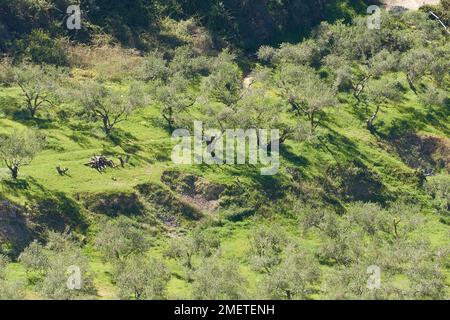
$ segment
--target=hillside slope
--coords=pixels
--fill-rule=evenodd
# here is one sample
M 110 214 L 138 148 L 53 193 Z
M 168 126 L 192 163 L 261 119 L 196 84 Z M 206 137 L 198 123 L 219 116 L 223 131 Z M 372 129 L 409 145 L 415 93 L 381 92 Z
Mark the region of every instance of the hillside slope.
M 96 299 L 229 299 L 252 298 L 277 299 L 447 299 L 450 281 L 449 256 L 450 115 L 448 38 L 437 23 L 421 12 L 386 14 L 386 23 L 380 31 L 368 31 L 363 17 L 350 23 L 322 23 L 309 39 L 295 45 L 263 46 L 254 60 L 211 46 L 212 35 L 192 20 L 175 21 L 168 18 L 163 23 L 161 38 L 172 40 L 160 42 L 159 51 L 146 54 L 105 42 L 89 46 L 65 42 L 65 68 L 6 60 L 1 63 L 0 112 L 0 155 L 10 138 L 31 131 L 46 141 L 27 165 L 20 166 L 16 180 L 3 161 L 0 170 L 0 297 L 71 299 L 85 298 Z M 283 137 L 280 148 L 280 167 L 277 175 L 261 176 L 261 165 L 179 165 L 172 162 L 173 128 L 192 130 L 194 121 L 203 121 L 208 128 L 279 129 Z M 41 106 L 35 116 L 29 113 L 21 85 L 27 84 L 39 88 L 48 81 L 52 84 L 47 95 L 55 100 Z M 141 94 L 139 105 L 107 131 L 94 103 L 103 102 L 103 108 L 131 105 Z M 84 281 L 83 290 L 67 290 L 67 266 L 80 265 Z M 381 290 L 367 289 L 367 267 L 380 266 L 383 278 Z M 86 165 L 94 155 L 104 155 L 115 162 L 115 166 L 97 170 Z M 18 80 L 18 73 L 23 75 L 37 71 L 40 81 Z M 118 158 L 130 155 L 129 162 L 121 166 Z M 56 168 L 68 168 L 67 174 L 60 174 Z M 33 51 L 24 59 L 33 61 Z M 35 31 L 36 39 L 46 38 Z M 42 41 L 32 43 L 42 49 Z

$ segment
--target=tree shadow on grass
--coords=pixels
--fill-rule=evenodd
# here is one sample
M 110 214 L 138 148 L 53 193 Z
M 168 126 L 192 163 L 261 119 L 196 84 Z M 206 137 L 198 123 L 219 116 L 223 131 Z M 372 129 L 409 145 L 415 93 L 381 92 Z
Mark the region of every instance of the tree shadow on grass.
M 289 182 L 287 177 L 280 172 L 273 175 L 261 175 L 261 166 L 247 164 L 243 165 L 212 165 L 202 164 L 199 165 L 201 173 L 214 172 L 219 171 L 229 177 L 234 177 L 236 183 L 240 184 L 241 179 L 251 180 L 252 184 L 251 188 L 258 191 L 268 199 L 274 200 L 279 198 L 287 191 L 287 187 Z
M 167 121 L 164 121 L 162 117 L 148 116 L 143 116 L 144 120 L 149 123 L 148 127 L 157 128 L 161 129 L 165 131 L 170 135 L 171 134 L 168 126 L 166 122 Z
M 424 129 L 428 124 L 437 128 L 446 136 L 450 135 L 450 132 L 448 123 L 448 119 L 450 115 L 450 108 L 445 108 L 431 107 L 425 112 L 412 107 L 401 109 L 402 117 L 393 120 L 390 127 L 383 131 L 381 129 L 378 133 L 380 137 L 386 140 L 390 140 L 399 138 L 402 136 L 411 132 L 416 132 Z
M 31 221 L 43 227 L 39 231 L 44 232 L 47 228 L 59 232 L 63 232 L 67 226 L 82 233 L 86 232 L 88 226 L 82 214 L 82 210 L 79 204 L 74 200 L 62 192 L 54 191 L 47 189 L 30 176 L 25 179 L 21 179 L 15 180 L 9 179 L 1 181 L 3 188 L 6 193 L 15 197 L 22 197 L 26 199 L 27 203 L 27 208 Z
M 73 132 L 69 135 L 66 136 L 80 146 L 84 148 L 88 148 L 92 146 L 92 145 L 89 139 L 84 132 Z
M 2 181 L 1 182 L 1 183 L 5 189 L 6 187 L 11 195 L 12 193 L 14 196 L 18 196 L 20 192 L 21 191 L 29 189 L 30 185 L 26 179 L 20 179 L 20 178 L 15 180 L 11 179 L 6 179 Z
M 81 121 L 71 122 L 66 125 L 70 130 L 70 134 L 66 134 L 66 137 L 70 139 L 76 143 L 80 146 L 84 148 L 88 148 L 92 147 L 92 142 L 88 139 L 99 140 L 99 135 L 95 131 L 96 128 L 100 129 L 96 124 L 80 122 Z
M 0 242 L 5 243 L 10 247 L 2 252 L 7 254 L 12 258 L 17 258 L 20 253 L 35 239 L 39 239 L 41 238 L 29 223 L 25 214 L 26 211 L 24 207 L 14 203 L 1 196 L 0 197 Z
M 319 138 L 320 143 L 317 147 L 323 148 L 334 157 L 336 161 L 344 159 L 358 159 L 361 161 L 367 161 L 369 160 L 365 154 L 360 151 L 357 144 L 353 141 L 347 137 L 328 127 L 328 132 L 323 138 Z
M 309 165 L 309 163 L 308 159 L 302 156 L 295 154 L 290 146 L 283 144 L 280 147 L 280 153 L 283 158 L 293 165 L 298 166 L 305 167 Z
M 139 141 L 138 140 L 135 136 L 130 133 L 119 128 L 114 128 L 111 134 L 107 139 L 111 142 L 116 146 L 120 146 L 125 152 L 132 154 L 136 153 L 142 150 L 141 146 L 137 143 Z
M 354 116 L 362 123 L 366 122 L 370 115 L 372 109 L 375 110 L 375 108 L 374 108 L 368 104 L 363 102 L 357 103 L 355 102 L 352 106 L 350 110 L 350 113 Z
M 20 122 L 29 119 L 29 113 L 23 108 L 20 105 L 19 99 L 18 99 L 14 97 L 7 96 L 5 97 L 0 97 L 0 111 L 8 118 L 15 121 Z
M 3 113 L 7 118 L 24 125 L 28 127 L 35 127 L 41 129 L 53 129 L 58 128 L 53 122 L 52 120 L 38 117 L 32 118 L 28 110 L 20 105 L 19 100 L 13 97 L 0 97 L 0 113 Z
M 429 124 L 437 128 L 442 131 L 446 136 L 450 135 L 449 124 L 448 120 L 450 115 L 450 105 L 447 105 L 447 107 L 438 108 L 436 107 L 431 107 L 425 112 L 413 108 L 409 108 L 406 110 L 410 115 L 409 120 L 414 122 L 416 124 Z

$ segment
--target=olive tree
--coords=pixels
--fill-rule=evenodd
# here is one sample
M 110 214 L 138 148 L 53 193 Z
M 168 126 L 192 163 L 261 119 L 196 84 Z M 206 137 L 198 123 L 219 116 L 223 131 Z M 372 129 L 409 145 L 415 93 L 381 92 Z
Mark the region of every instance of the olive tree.
M 294 44 L 285 43 L 281 44 L 279 48 L 277 49 L 267 46 L 263 46 L 259 49 L 257 54 L 259 59 L 264 62 L 273 65 L 284 64 L 288 63 L 304 65 L 314 65 L 318 63 L 320 58 L 320 49 L 317 43 L 314 39 L 309 39 L 298 44 L 292 45 Z
M 35 240 L 27 246 L 19 256 L 18 261 L 24 266 L 27 271 L 27 273 L 31 272 L 35 272 L 42 273 L 48 268 L 49 264 L 49 259 L 47 254 L 45 251 L 43 246 Z
M 217 236 L 216 236 L 210 232 L 204 231 L 197 231 L 199 232 L 194 232 L 186 237 L 172 240 L 167 249 L 166 254 L 168 257 L 177 259 L 186 267 L 190 270 L 194 269 L 194 262 L 193 260 L 195 256 L 207 257 L 211 256 L 220 246 L 220 242 Z
M 441 213 L 446 214 L 447 217 L 450 217 L 450 175 L 438 175 L 427 179 L 425 186 L 425 190 L 433 200 L 432 203 Z
M 104 132 L 109 137 L 113 128 L 118 124 L 122 122 L 138 108 L 146 105 L 146 97 L 144 87 L 137 82 L 130 84 L 127 91 L 123 91 L 106 86 L 97 82 L 90 81 L 81 86 L 79 93 L 79 97 L 86 113 L 94 119 L 102 122 Z
M 434 107 L 448 107 L 446 106 L 450 104 L 450 99 L 446 90 L 441 89 L 438 87 L 434 85 L 430 84 L 427 88 L 426 91 L 420 94 L 419 97 L 420 100 L 424 106 L 433 108 Z
M 226 106 L 231 107 L 235 105 L 239 99 L 241 95 L 243 85 L 242 82 L 242 73 L 238 66 L 234 61 L 234 56 L 225 51 L 219 55 L 219 56 L 215 62 L 210 75 L 203 80 L 202 86 L 202 90 L 205 96 L 215 102 L 221 103 Z
M 132 298 L 138 300 L 160 300 L 166 298 L 167 285 L 170 279 L 170 272 L 165 264 L 153 258 L 147 258 L 144 256 L 133 255 L 116 265 L 114 275 L 116 283 L 119 289 L 119 296 L 123 299 L 128 299 Z
M 188 80 L 195 80 L 198 76 L 203 75 L 203 76 L 208 75 L 211 70 L 213 62 L 213 58 L 208 57 L 207 55 L 203 55 L 197 52 L 190 46 L 185 45 L 178 47 L 174 50 L 174 55 L 172 59 L 169 64 L 170 73 L 173 75 L 177 75 L 182 77 Z
M 57 97 L 56 93 L 58 90 L 57 83 L 62 81 L 63 72 L 62 72 L 56 68 L 48 66 L 39 66 L 28 64 L 23 64 L 14 69 L 15 77 L 14 76 L 15 82 L 20 88 L 26 104 L 26 108 L 33 119 L 40 109 L 53 106 Z
M 261 284 L 262 290 L 267 298 L 272 299 L 282 299 L 291 300 L 298 299 L 302 300 L 307 299 L 310 295 L 316 291 L 316 286 L 318 283 L 321 275 L 319 262 L 313 256 L 298 249 L 290 248 L 286 253 L 281 262 L 270 272 L 266 274 Z
M 315 130 L 319 125 L 323 115 L 325 108 L 337 105 L 336 94 L 333 88 L 319 77 L 312 68 L 300 65 L 287 64 L 280 67 L 276 76 L 276 81 L 280 90 L 281 95 L 286 102 L 290 105 L 295 116 L 299 118 L 306 116 L 309 122 L 310 128 L 310 133 L 313 134 Z
M 285 142 L 287 138 L 292 136 L 294 129 L 292 126 L 283 122 L 280 115 L 283 110 L 284 112 L 284 105 L 278 97 L 272 95 L 267 90 L 260 88 L 251 88 L 244 90 L 240 99 L 237 103 L 235 113 L 234 112 L 228 120 L 229 124 L 232 120 L 240 128 L 257 130 L 258 145 L 260 142 L 260 137 L 258 129 L 276 129 L 280 130 L 280 143 Z
M 14 84 L 15 82 L 15 70 L 13 65 L 11 59 L 5 58 L 1 59 L 0 60 L 0 84 L 4 86 L 10 86 Z
M 90 271 L 89 260 L 84 256 L 80 247 L 70 246 L 62 251 L 58 252 L 49 251 L 49 263 L 42 278 L 36 286 L 39 291 L 45 296 L 51 299 L 62 300 L 76 299 L 95 294 L 93 282 L 93 277 Z M 72 288 L 69 284 L 73 284 Z
M 281 255 L 287 243 L 286 237 L 280 227 L 274 226 L 270 227 L 266 226 L 261 226 L 253 232 L 250 238 L 250 255 L 253 266 L 258 270 L 269 272 L 282 261 Z
M 35 289 L 47 298 L 59 300 L 76 299 L 94 293 L 93 278 L 90 269 L 88 260 L 83 254 L 80 244 L 67 237 L 67 234 L 57 235 L 56 233 L 50 236 L 50 241 L 44 246 L 35 241 L 30 244 L 21 254 L 18 260 L 27 270 L 28 277 L 33 276 L 31 283 L 35 284 Z M 74 279 L 74 288 L 67 285 Z M 54 241 L 58 239 L 62 241 L 56 245 Z
M 133 222 L 129 219 L 124 217 L 120 217 L 102 224 L 102 226 L 95 239 L 95 246 L 102 252 L 105 259 L 112 260 L 122 260 L 134 253 L 144 252 L 148 247 L 148 243 L 139 227 L 135 226 Z
M 398 59 L 396 55 L 391 53 L 386 50 L 382 50 L 370 58 L 362 61 L 359 63 L 351 63 L 337 56 L 330 55 L 325 58 L 326 65 L 336 70 L 336 77 L 335 86 L 340 90 L 345 90 L 349 89 L 358 102 L 361 102 L 362 95 L 367 85 L 371 79 L 379 78 L 384 74 L 391 71 L 394 71 L 398 63 Z
M 29 164 L 32 160 L 41 150 L 44 144 L 44 137 L 37 132 L 32 130 L 26 130 L 24 131 L 20 131 L 11 134 L 5 137 L 0 137 L 0 159 L 9 170 L 13 179 L 17 179 L 20 167 Z
M 412 91 L 417 94 L 418 93 L 416 85 L 416 82 L 420 80 L 429 70 L 429 66 L 433 61 L 433 55 L 430 50 L 422 47 L 412 49 L 403 55 L 401 59 L 400 64 L 401 69 L 405 72 L 408 83 Z
M 429 66 L 430 72 L 433 77 L 440 86 L 445 87 L 447 80 L 448 82 L 450 71 L 450 45 L 447 41 L 444 45 L 433 48 L 433 53 L 434 57 Z
M 411 298 L 418 299 L 424 299 L 443 300 L 447 299 L 447 290 L 446 281 L 447 277 L 443 271 L 443 266 L 434 258 L 427 260 L 429 259 L 416 260 L 407 271 L 406 273 L 410 283 L 408 293 Z
M 165 79 L 169 72 L 168 66 L 167 65 L 167 61 L 164 59 L 163 54 L 157 51 L 149 52 L 144 59 L 144 61 L 139 74 L 138 78 L 145 81 L 153 81 L 159 79 Z
M 386 273 L 381 268 L 382 276 L 379 288 L 372 288 L 368 286 L 370 275 L 367 271 L 367 268 L 372 264 L 364 264 L 362 263 L 349 266 L 335 268 L 326 278 L 324 282 L 324 294 L 326 298 L 336 300 L 345 300 L 390 299 L 398 299 L 400 292 L 390 285 L 393 280 L 392 278 L 388 278 Z
M 362 254 L 361 238 L 362 234 L 358 228 L 352 228 L 352 224 L 346 219 L 341 219 L 334 212 L 319 208 L 309 208 L 303 212 L 301 219 L 301 224 L 304 232 L 316 229 L 319 233 L 322 240 L 317 253 L 322 261 L 345 265 L 348 265 L 357 260 Z
M 20 300 L 24 299 L 25 296 L 24 287 L 23 283 L 19 282 L 15 282 L 9 281 L 2 279 L 0 279 L 0 301 L 5 300 Z
M 239 272 L 239 263 L 235 260 L 230 260 L 222 261 L 218 256 L 213 256 L 203 260 L 199 268 L 195 272 L 193 278 L 193 298 L 203 300 L 233 300 L 242 299 L 245 295 L 245 286 L 246 282 Z
M 2 254 L 0 254 L 0 279 L 4 279 L 6 275 L 6 268 L 9 262 L 9 261 L 8 257 Z
M 375 133 L 376 129 L 374 123 L 383 105 L 388 103 L 392 101 L 400 101 L 402 97 L 400 86 L 397 79 L 383 79 L 373 80 L 368 83 L 365 94 L 368 102 L 375 105 L 375 110 L 372 114 L 367 121 L 367 127 L 370 132 Z
M 165 121 L 168 129 L 171 133 L 175 128 L 175 124 L 179 115 L 195 103 L 194 97 L 189 93 L 188 88 L 189 84 L 188 81 L 180 76 L 174 76 L 169 79 L 166 84 L 157 86 L 155 94 L 157 100 L 161 105 L 161 114 Z

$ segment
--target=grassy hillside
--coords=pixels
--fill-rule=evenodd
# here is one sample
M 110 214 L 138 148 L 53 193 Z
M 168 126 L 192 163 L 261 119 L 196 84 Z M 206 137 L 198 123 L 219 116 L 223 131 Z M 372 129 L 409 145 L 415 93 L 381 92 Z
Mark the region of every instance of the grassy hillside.
M 35 117 L 30 116 L 25 107 L 23 91 L 11 75 L 19 64 L 2 63 L 2 85 L 0 89 L 0 137 L 14 136 L 31 129 L 45 137 L 45 144 L 28 165 L 21 166 L 17 180 L 2 162 L 0 170 L 0 251 L 9 261 L 0 277 L 0 297 L 8 297 L 9 287 L 18 286 L 23 298 L 88 298 L 103 299 L 166 298 L 171 299 L 250 298 L 301 299 L 394 298 L 445 299 L 449 295 L 450 275 L 448 249 L 449 240 L 450 128 L 448 61 L 448 37 L 425 14 L 390 15 L 390 25 L 371 38 L 374 43 L 354 36 L 364 32 L 364 18 L 351 24 L 323 24 L 311 39 L 302 43 L 274 48 L 263 47 L 253 60 L 213 49 L 199 52 L 199 42 L 208 32 L 190 34 L 191 20 L 175 29 L 171 19 L 165 20 L 165 35 L 177 38 L 176 44 L 161 42 L 162 57 L 152 53 L 146 55 L 104 43 L 93 46 L 66 43 L 68 67 L 56 70 L 63 78 L 57 81 L 55 103 L 39 110 Z M 192 97 L 194 102 L 175 115 L 176 127 L 192 129 L 193 120 L 200 120 L 215 128 L 221 118 L 229 126 L 241 127 L 254 109 L 266 103 L 269 110 L 257 110 L 255 114 L 268 115 L 268 120 L 262 125 L 287 131 L 287 140 L 280 145 L 280 171 L 274 176 L 260 176 L 260 165 L 176 165 L 170 160 L 174 141 L 162 113 L 173 102 L 182 103 Z M 113 128 L 110 135 L 105 134 L 100 120 L 84 109 L 81 84 L 93 81 L 123 94 L 138 81 L 147 95 L 145 103 Z M 282 79 L 288 81 L 289 70 L 316 74 L 319 83 L 333 91 L 335 103 L 317 111 L 320 122 L 314 131 L 306 115 L 297 116 L 292 110 L 292 98 L 285 99 Z M 437 65 L 439 73 L 431 65 L 415 79 L 415 93 L 409 82 L 405 56 L 416 49 L 436 52 L 433 61 L 448 62 Z M 371 59 L 384 49 L 397 58 L 397 63 L 370 79 L 357 99 L 351 84 L 375 64 Z M 236 102 L 228 105 L 209 93 L 215 78 L 234 68 L 240 77 L 238 83 L 226 82 L 222 91 L 231 90 L 229 84 L 237 86 Z M 47 268 L 58 262 L 58 254 L 64 268 L 74 264 L 82 266 L 86 290 L 66 291 L 66 270 Z M 150 270 L 167 270 L 168 275 L 155 271 L 141 296 L 122 271 L 147 268 L 143 261 L 151 262 Z M 366 267 L 379 264 L 382 271 L 382 290 L 367 290 Z M 114 160 L 117 166 L 100 172 L 85 165 L 93 155 L 104 155 Z M 31 263 L 19 254 L 34 241 L 39 244 Z M 167 64 L 166 76 L 145 79 L 150 71 L 159 70 L 160 64 Z M 395 97 L 379 94 L 380 86 L 395 83 Z M 250 96 L 250 110 L 246 109 L 245 95 L 260 89 L 265 90 L 262 97 Z M 194 53 L 183 55 L 179 41 L 195 48 Z M 381 106 L 372 129 L 366 123 L 377 107 Z M 119 166 L 118 155 L 130 155 L 130 162 L 123 167 Z M 180 92 L 175 89 L 180 73 L 187 83 Z M 250 88 L 244 88 L 244 73 L 255 81 Z M 176 93 L 165 101 L 157 88 Z M 370 47 L 362 54 L 351 41 Z M 58 174 L 56 166 L 69 169 L 66 176 Z M 155 281 L 162 281 L 165 290 L 158 291 Z M 45 256 L 45 268 L 35 261 Z M 308 88 L 296 87 L 306 97 Z M 387 33 L 393 40 L 385 44 Z M 406 44 L 414 36 L 415 44 Z M 258 252 L 258 244 L 267 245 Z

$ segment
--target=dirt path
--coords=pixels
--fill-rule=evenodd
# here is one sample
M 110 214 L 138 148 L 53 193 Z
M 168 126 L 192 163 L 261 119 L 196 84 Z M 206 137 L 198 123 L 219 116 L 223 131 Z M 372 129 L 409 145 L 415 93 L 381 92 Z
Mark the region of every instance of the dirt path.
M 430 5 L 434 5 L 439 4 L 440 0 L 386 0 L 382 2 L 384 2 L 388 8 L 397 7 L 395 6 L 403 7 L 409 9 L 416 10 L 420 8 L 421 6 L 429 4 Z

